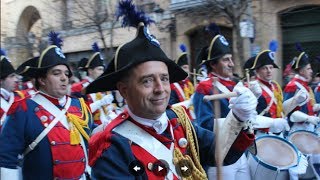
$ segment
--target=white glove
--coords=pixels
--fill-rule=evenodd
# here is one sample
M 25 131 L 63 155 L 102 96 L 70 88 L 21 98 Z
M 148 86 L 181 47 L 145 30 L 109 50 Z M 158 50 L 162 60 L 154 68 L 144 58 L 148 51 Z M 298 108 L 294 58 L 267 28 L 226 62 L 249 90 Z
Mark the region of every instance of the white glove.
M 320 117 L 313 116 L 309 116 L 307 120 L 309 123 L 316 125 L 319 123 L 320 123 Z
M 114 99 L 113 95 L 111 94 L 107 94 L 109 95 L 106 95 L 100 100 L 101 106 L 107 105 L 111 104 Z
M 100 108 L 105 105 L 111 104 L 113 100 L 113 95 L 111 94 L 107 94 L 109 95 L 105 95 L 103 98 L 92 103 L 90 105 L 91 112 L 95 112 L 96 111 Z
M 273 122 L 273 124 L 270 128 L 270 132 L 277 133 L 279 133 L 285 130 L 288 131 L 290 130 L 290 127 L 286 119 L 280 118 L 275 118 Z
M 262 94 L 262 89 L 258 82 L 256 81 L 250 81 L 249 84 L 249 88 L 253 93 L 256 97 L 257 98 L 259 98 Z
M 300 160 L 297 166 L 295 166 L 291 168 L 289 168 L 290 180 L 296 180 L 300 179 L 298 177 L 299 174 L 305 174 L 308 166 L 308 161 L 306 157 L 299 151 Z
M 314 104 L 313 107 L 313 111 L 315 112 L 320 111 L 320 104 Z
M 255 119 L 257 115 L 256 109 L 257 103 L 257 99 L 253 93 L 247 88 L 243 86 L 242 82 L 239 82 L 234 88 L 233 92 L 238 92 L 236 93 L 240 95 L 238 97 L 234 97 L 230 98 L 229 104 L 229 108 L 231 109 L 235 116 L 236 116 L 240 119 L 239 120 L 244 122 L 246 121 Z
M 309 95 L 307 91 L 304 89 L 300 89 L 293 97 L 296 103 L 298 103 L 295 105 L 301 105 L 305 103 L 308 99 Z

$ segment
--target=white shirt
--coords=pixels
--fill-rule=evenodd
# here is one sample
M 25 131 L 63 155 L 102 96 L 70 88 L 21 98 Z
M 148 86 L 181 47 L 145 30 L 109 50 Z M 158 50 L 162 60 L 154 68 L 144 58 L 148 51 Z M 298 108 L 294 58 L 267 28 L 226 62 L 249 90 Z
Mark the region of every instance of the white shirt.
M 168 125 L 169 118 L 167 116 L 165 111 L 159 118 L 158 118 L 154 120 L 152 119 L 148 119 L 136 116 L 136 115 L 132 113 L 132 112 L 127 105 L 126 107 L 127 109 L 129 114 L 132 118 L 132 119 L 140 124 L 141 124 L 148 127 L 152 127 L 157 133 L 158 134 L 162 134 L 166 129 Z

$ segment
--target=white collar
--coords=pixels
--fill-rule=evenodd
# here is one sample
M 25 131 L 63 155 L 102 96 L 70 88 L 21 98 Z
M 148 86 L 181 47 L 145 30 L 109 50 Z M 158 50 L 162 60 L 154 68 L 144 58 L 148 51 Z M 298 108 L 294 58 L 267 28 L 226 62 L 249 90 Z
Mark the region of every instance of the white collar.
M 221 79 L 229 81 L 231 80 L 229 77 L 227 78 L 221 76 L 213 72 L 211 72 L 211 73 Z
M 2 97 L 3 95 L 4 99 L 9 100 L 11 95 L 14 93 L 12 92 L 10 92 L 3 88 L 1 88 L 1 92 L 0 90 Z
M 307 79 L 302 76 L 298 74 L 297 75 L 296 73 L 295 78 L 297 78 L 305 82 L 307 82 Z
M 90 83 L 94 81 L 94 79 L 88 76 L 86 76 L 85 79 L 87 79 Z
M 162 134 L 166 129 L 167 128 L 169 119 L 168 118 L 165 112 L 158 118 L 154 120 L 150 119 L 146 119 L 146 118 L 139 117 L 132 113 L 132 112 L 127 105 L 126 107 L 127 109 L 129 114 L 132 118 L 132 119 L 140 124 L 141 124 L 148 127 L 152 127 L 157 133 L 158 134 Z
M 40 90 L 38 91 L 45 95 L 51 97 L 49 98 L 57 99 L 59 103 L 60 106 L 63 107 L 64 107 L 65 103 L 66 105 L 66 99 L 67 101 L 66 95 L 61 98 L 57 98 L 47 94 L 47 93 L 44 92 Z

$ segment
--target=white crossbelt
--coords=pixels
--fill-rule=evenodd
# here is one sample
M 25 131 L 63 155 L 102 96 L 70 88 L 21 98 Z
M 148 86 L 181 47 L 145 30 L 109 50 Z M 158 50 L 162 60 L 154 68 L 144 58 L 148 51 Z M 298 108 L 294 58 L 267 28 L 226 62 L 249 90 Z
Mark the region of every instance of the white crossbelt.
M 220 82 L 218 81 L 217 81 L 214 83 L 212 84 L 217 87 L 221 92 L 226 94 L 231 92 L 227 87 Z
M 170 172 L 171 172 L 177 177 L 179 177 L 175 169 L 175 167 L 173 163 L 173 157 L 174 143 L 171 143 L 170 149 L 169 149 L 159 141 L 151 135 L 141 128 L 128 120 L 113 129 L 113 131 L 130 140 L 134 142 L 153 156 L 159 160 L 163 160 L 167 163 L 168 163 L 170 170 L 167 176 L 171 179 L 172 176 L 173 179 L 173 174 L 170 178 Z M 173 138 L 173 131 L 171 126 L 170 124 L 170 128 L 172 136 Z
M 0 120 L 0 124 L 1 126 L 4 122 L 7 115 L 7 113 L 12 104 L 13 104 L 14 100 L 14 93 L 10 93 L 10 96 L 9 101 L 7 101 L 3 98 L 1 96 L 0 100 L 1 108 L 3 109 L 4 113 Z
M 302 106 L 307 103 L 310 97 L 309 97 L 309 91 L 300 83 L 296 81 L 295 80 L 295 84 L 301 89 L 306 90 L 304 91 L 308 92 L 307 94 L 308 98 L 308 100 L 303 102 L 300 104 L 298 105 L 301 106 Z
M 185 101 L 186 98 L 184 92 L 179 83 L 176 82 L 174 83 L 173 84 L 182 96 Z
M 71 104 L 71 98 L 67 96 L 67 101 L 65 105 L 63 110 L 61 110 L 57 107 L 41 94 L 37 94 L 32 98 L 31 99 L 40 105 L 50 113 L 56 117 L 39 135 L 28 147 L 25 151 L 24 154 L 25 155 L 28 149 L 32 148 L 29 152 L 34 149 L 34 148 L 50 131 L 60 120 L 61 124 L 69 130 L 70 130 L 70 128 L 66 117 L 65 114 L 69 108 Z M 82 147 L 86 160 L 86 170 L 89 174 L 91 171 L 91 169 L 88 164 L 88 157 L 85 144 L 82 136 L 80 134 L 80 143 Z
M 267 94 L 271 97 L 271 99 L 267 107 L 262 111 L 261 111 L 259 115 L 263 116 L 263 115 L 269 111 L 273 103 L 275 103 L 277 106 L 277 101 L 276 101 L 273 93 L 267 86 L 260 82 L 259 83 L 259 84 L 263 90 L 266 90 L 264 91 L 268 93 Z

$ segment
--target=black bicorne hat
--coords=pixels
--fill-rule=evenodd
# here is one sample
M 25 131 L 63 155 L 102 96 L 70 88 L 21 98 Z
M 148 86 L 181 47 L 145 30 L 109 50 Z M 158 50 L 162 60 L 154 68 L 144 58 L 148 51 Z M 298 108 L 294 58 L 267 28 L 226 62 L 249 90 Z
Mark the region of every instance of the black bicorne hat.
M 250 57 L 245 63 L 243 67 L 243 68 L 245 71 L 246 74 L 248 72 L 250 76 L 250 77 L 254 75 L 255 75 L 255 73 L 253 69 L 250 68 L 252 67 L 255 60 L 255 57 L 257 56 L 252 56 L 254 57 Z
M 135 66 L 144 62 L 151 61 L 159 61 L 163 62 L 167 65 L 171 83 L 179 81 L 184 79 L 187 77 L 187 73 L 182 69 L 172 60 L 167 57 L 160 47 L 159 41 L 151 34 L 146 26 L 152 22 L 142 11 L 137 11 L 131 0 L 119 1 L 119 8 L 117 13 L 117 17 L 124 16 L 122 24 L 124 26 L 132 26 L 137 28 L 136 37 L 131 41 L 118 47 L 114 57 L 103 74 L 98 78 L 87 86 L 86 91 L 87 94 L 92 93 L 112 90 L 116 90 L 116 83 L 123 77 L 124 73 Z
M 201 64 L 206 63 L 210 61 L 216 61 L 222 57 L 227 54 L 232 54 L 229 44 L 229 43 L 225 38 L 224 36 L 220 34 L 220 31 L 218 27 L 215 23 L 212 23 L 205 29 L 211 32 L 211 34 L 213 34 L 215 35 L 211 42 L 209 47 L 208 49 L 208 53 L 206 59 L 203 60 Z
M 176 61 L 175 61 L 179 66 L 188 65 L 188 57 L 186 49 L 186 46 L 184 44 L 180 44 L 180 45 L 179 47 L 182 52 Z
M 298 57 L 293 59 L 292 65 L 292 69 L 297 70 L 304 67 L 309 64 L 310 64 L 309 56 L 306 54 L 302 48 L 300 43 L 296 43 L 296 48 L 300 53 Z
M 101 66 L 105 67 L 104 62 L 100 51 L 100 47 L 99 49 L 97 42 L 93 43 L 92 48 L 95 53 L 93 54 L 87 62 L 84 68 L 86 69 L 90 68 L 94 68 L 100 66 Z
M 0 79 L 4 79 L 5 78 L 9 75 L 16 72 L 15 71 L 15 70 L 10 61 L 6 56 L 5 50 L 1 49 L 1 58 L 0 67 L 1 65 Z
M 18 67 L 16 71 L 16 73 L 22 76 L 28 76 L 28 72 L 29 74 L 28 70 L 31 68 L 29 67 L 35 67 L 37 64 L 37 60 L 38 62 L 39 57 L 34 57 L 30 59 L 29 59 L 23 63 L 19 66 Z
M 85 67 L 89 59 L 87 58 L 83 58 L 78 62 L 77 67 L 77 69 L 80 70 L 84 70 Z
M 72 72 L 69 66 L 66 58 L 61 49 L 62 44 L 62 40 L 58 37 L 60 33 L 50 32 L 49 34 L 50 46 L 43 50 L 39 58 L 33 58 L 27 61 L 31 61 L 33 62 L 28 62 L 28 64 L 33 66 L 25 66 L 29 69 L 24 73 L 25 76 L 37 78 L 38 76 L 44 72 L 48 71 L 48 69 L 58 65 L 66 65 L 70 73 L 69 72 L 69 77 L 73 76 L 72 75 Z
M 268 50 L 264 50 L 254 57 L 254 60 L 251 67 L 249 68 L 252 69 L 257 69 L 265 65 L 273 65 L 274 68 L 280 68 L 275 64 L 274 60 L 275 62 L 275 52 Z

